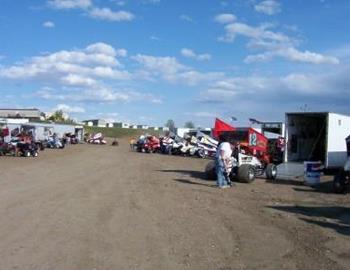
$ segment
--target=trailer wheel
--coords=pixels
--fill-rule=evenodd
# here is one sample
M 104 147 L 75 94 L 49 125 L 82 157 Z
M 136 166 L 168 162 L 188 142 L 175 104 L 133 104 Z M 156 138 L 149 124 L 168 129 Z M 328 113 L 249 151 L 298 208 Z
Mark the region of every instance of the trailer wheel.
M 243 164 L 238 168 L 238 172 L 237 176 L 238 181 L 244 183 L 250 183 L 254 181 L 255 179 L 255 174 L 254 167 L 248 164 Z
M 206 165 L 205 169 L 205 173 L 208 180 L 216 180 L 217 176 L 216 174 L 215 161 L 211 161 Z
M 334 192 L 339 194 L 340 193 L 344 193 L 346 189 L 346 173 L 342 170 L 341 170 L 334 176 L 333 185 L 333 190 Z
M 277 166 L 271 163 L 267 165 L 266 170 L 266 178 L 271 180 L 275 180 L 277 176 Z

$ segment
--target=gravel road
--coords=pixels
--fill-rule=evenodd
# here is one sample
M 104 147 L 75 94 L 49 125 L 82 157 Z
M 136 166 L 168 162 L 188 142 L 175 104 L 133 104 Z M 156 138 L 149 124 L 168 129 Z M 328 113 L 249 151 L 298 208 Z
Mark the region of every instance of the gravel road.
M 122 141 L 119 147 L 90 145 L 70 146 L 63 150 L 45 150 L 36 158 L 0 157 L 0 270 L 63 270 L 174 269 L 223 270 L 246 269 L 350 269 L 350 194 L 336 195 L 328 192 L 328 183 L 324 181 L 318 190 L 301 185 L 300 180 L 271 183 L 259 178 L 252 184 L 237 184 L 234 188 L 223 190 L 215 189 L 215 183 L 204 179 L 203 169 L 208 160 L 131 152 L 126 141 Z

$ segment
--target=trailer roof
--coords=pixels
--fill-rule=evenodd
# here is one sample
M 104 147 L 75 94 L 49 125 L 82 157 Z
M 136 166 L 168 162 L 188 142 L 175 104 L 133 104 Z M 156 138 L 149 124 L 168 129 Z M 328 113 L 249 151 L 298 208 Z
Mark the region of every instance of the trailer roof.
M 338 113 L 327 111 L 323 111 L 325 112 L 287 112 L 284 114 L 289 115 L 304 115 L 302 114 L 307 115 L 322 115 L 335 114 L 344 116 L 349 117 L 350 117 L 350 115 Z

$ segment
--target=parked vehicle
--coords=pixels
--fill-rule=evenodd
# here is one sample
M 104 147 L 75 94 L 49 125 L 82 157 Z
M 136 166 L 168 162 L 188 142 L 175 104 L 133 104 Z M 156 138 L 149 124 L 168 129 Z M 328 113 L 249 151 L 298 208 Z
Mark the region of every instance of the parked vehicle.
M 256 176 L 261 176 L 265 174 L 268 179 L 274 180 L 277 176 L 277 166 L 271 162 L 271 158 L 267 153 L 267 138 L 262 134 L 251 128 L 239 128 L 232 131 L 221 132 L 222 136 L 225 136 L 234 148 L 228 172 L 230 178 L 235 179 L 241 182 L 248 183 L 253 182 Z M 209 179 L 216 179 L 215 162 L 211 161 L 206 167 L 205 171 Z
M 38 155 L 38 149 L 37 145 L 33 142 L 18 142 L 16 146 L 17 152 L 17 153 L 19 156 L 28 157 L 32 156 L 33 157 L 37 157 Z
M 156 136 L 150 135 L 141 135 L 138 140 L 136 144 L 136 150 L 139 152 L 150 153 L 161 152 L 161 147 L 160 138 L 159 140 Z
M 0 156 L 11 155 L 11 156 L 15 156 L 16 154 L 16 147 L 13 143 L 9 143 L 1 142 L 0 145 Z
M 47 142 L 47 148 L 56 149 L 61 149 L 65 148 L 65 144 L 62 139 L 61 141 L 55 133 L 53 136 L 49 137 L 48 141 Z
M 94 144 L 105 145 L 107 142 L 104 138 L 102 133 L 95 133 L 97 134 L 93 134 L 88 137 L 87 142 L 91 144 Z

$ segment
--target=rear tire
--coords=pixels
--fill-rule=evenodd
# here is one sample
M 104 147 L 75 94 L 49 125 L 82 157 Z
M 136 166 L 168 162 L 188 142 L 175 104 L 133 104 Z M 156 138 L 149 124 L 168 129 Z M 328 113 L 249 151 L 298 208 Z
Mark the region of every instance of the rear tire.
M 246 183 L 250 183 L 254 181 L 255 179 L 255 174 L 254 167 L 248 164 L 242 164 L 238 169 L 238 173 L 237 178 L 239 182 Z
M 342 170 L 341 170 L 334 176 L 333 185 L 333 191 L 336 193 L 341 194 L 339 193 L 344 193 L 346 189 L 346 173 Z
M 30 151 L 26 150 L 24 153 L 24 157 L 30 157 L 31 155 Z
M 266 170 L 266 178 L 271 180 L 275 180 L 277 176 L 277 166 L 271 163 L 267 165 Z

